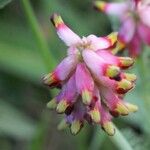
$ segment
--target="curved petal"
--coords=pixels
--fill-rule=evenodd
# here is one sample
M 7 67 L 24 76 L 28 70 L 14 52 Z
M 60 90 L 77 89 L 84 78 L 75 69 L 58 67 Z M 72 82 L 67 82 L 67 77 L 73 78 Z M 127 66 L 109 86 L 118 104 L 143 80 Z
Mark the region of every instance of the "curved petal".
M 128 9 L 128 3 L 109 3 L 102 1 L 96 1 L 94 4 L 95 8 L 106 13 L 110 15 L 115 15 L 119 17 L 123 16 L 124 14 Z
M 111 33 L 110 35 L 103 37 L 98 37 L 94 35 L 89 35 L 87 38 L 87 40 L 91 42 L 92 48 L 92 49 L 96 51 L 97 50 L 101 49 L 105 49 L 112 48 L 115 44 L 117 41 L 117 37 L 118 33 L 116 32 Z
M 105 70 L 104 67 L 105 69 L 105 62 L 103 58 L 99 57 L 96 53 L 91 50 L 84 50 L 82 54 L 83 54 L 83 57 L 84 61 L 90 70 L 94 75 L 98 77 L 103 75 Z
M 90 105 L 93 95 L 92 95 L 94 88 L 94 82 L 90 73 L 84 63 L 81 63 L 77 65 L 76 73 L 75 77 L 76 75 L 76 84 L 78 92 L 82 95 L 82 99 L 83 103 L 88 105 L 89 103 Z
M 92 48 L 92 49 L 96 51 L 96 50 L 101 49 L 105 49 L 110 47 L 111 45 L 110 41 L 107 39 L 102 37 L 98 37 L 94 35 L 89 35 L 87 38 L 87 40 L 91 42 Z
M 95 86 L 95 88 L 93 94 L 93 101 L 91 102 L 94 102 L 90 105 L 89 109 L 88 114 L 92 120 L 92 121 L 96 123 L 100 123 L 101 117 L 101 111 L 100 113 L 101 109 L 101 100 L 100 93 L 98 87 Z
M 110 110 L 113 110 L 116 106 L 119 101 L 119 99 L 117 95 L 117 94 L 114 93 L 112 89 L 111 91 L 111 89 L 107 87 L 101 86 L 100 89 L 101 94 L 104 98 L 106 101 L 106 103 Z
M 61 40 L 64 41 L 67 46 L 70 46 L 76 44 L 81 40 L 79 36 L 76 34 L 66 25 L 65 24 L 62 19 L 60 15 L 56 14 L 54 14 L 51 18 L 51 20 L 55 27 L 57 31 L 57 33 Z
M 128 109 L 124 103 L 124 102 L 119 99 L 117 94 L 116 94 L 109 88 L 101 87 L 100 89 L 101 93 L 103 96 L 105 100 L 106 104 L 109 108 L 110 111 L 113 116 L 124 115 L 128 115 L 129 112 Z
M 128 16 L 129 17 L 126 17 L 123 21 L 122 25 L 120 29 L 118 37 L 121 42 L 125 43 L 129 43 L 132 39 L 135 32 L 136 27 L 135 24 L 135 23 L 132 17 Z
M 118 65 L 119 61 L 117 57 L 113 55 L 110 51 L 104 50 L 100 50 L 96 51 L 97 54 L 104 59 L 105 62 L 109 64 Z
M 103 58 L 99 56 L 94 52 L 90 50 L 84 50 L 83 53 L 83 58 L 85 63 L 92 73 L 94 77 L 97 81 L 97 82 L 101 82 L 99 83 L 105 85 L 103 86 L 108 86 L 112 87 L 116 86 L 116 81 L 110 79 L 109 77 L 113 74 L 117 75 L 119 72 L 118 67 L 114 67 L 113 65 L 109 65 L 105 62 Z
M 142 23 L 139 23 L 138 27 L 138 31 L 139 35 L 144 43 L 150 45 L 150 27 L 147 26 Z
M 101 108 L 101 114 L 102 118 L 101 116 L 101 122 L 100 123 L 102 127 L 102 128 L 108 135 L 113 136 L 115 133 L 115 126 L 114 128 L 112 121 L 111 123 L 112 117 L 105 106 L 103 105 Z
M 139 16 L 142 22 L 149 27 L 150 27 L 150 14 L 149 16 L 150 12 L 150 7 L 149 3 L 150 3 L 148 0 L 146 4 L 146 0 L 145 2 L 139 2 L 138 5 L 137 9 L 139 14 Z
M 133 38 L 129 44 L 128 46 L 129 50 L 129 52 L 130 56 L 136 58 L 138 55 L 139 57 L 139 55 L 141 51 L 141 39 L 140 39 L 138 34 L 136 33 L 133 37 Z
M 63 87 L 60 93 L 56 98 L 56 99 L 58 103 L 57 108 L 56 107 L 57 112 L 61 113 L 65 112 L 68 113 L 66 114 L 71 113 L 72 109 L 73 102 L 74 104 L 76 100 L 78 95 L 76 90 L 75 75 L 73 75 L 67 82 Z M 67 109 L 68 108 L 70 109 Z
M 100 50 L 96 51 L 97 54 L 104 59 L 105 63 L 110 64 L 117 66 L 118 66 L 123 69 L 126 69 L 133 65 L 134 62 L 132 58 L 128 57 L 118 57 L 114 55 L 109 51 L 103 50 Z
M 68 78 L 69 78 L 70 75 L 74 70 L 76 66 L 78 61 L 76 57 L 76 56 L 71 55 L 71 56 L 66 57 L 56 68 L 52 73 L 50 73 L 43 78 L 43 82 L 47 85 L 49 85 L 51 88 L 51 86 L 55 86 Z

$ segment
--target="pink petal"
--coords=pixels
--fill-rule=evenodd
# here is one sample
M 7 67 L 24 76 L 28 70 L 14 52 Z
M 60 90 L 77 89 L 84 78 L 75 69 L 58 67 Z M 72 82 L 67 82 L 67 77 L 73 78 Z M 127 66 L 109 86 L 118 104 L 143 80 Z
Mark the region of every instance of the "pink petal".
M 65 42 L 67 46 L 75 45 L 76 44 L 81 40 L 79 36 L 76 34 L 66 25 L 65 24 L 62 19 L 60 15 L 56 14 L 54 14 L 51 18 L 52 22 L 56 28 L 58 36 L 59 36 L 61 40 Z
M 102 1 L 96 1 L 95 3 L 95 7 L 99 10 L 104 12 L 110 15 L 114 15 L 120 17 L 124 15 L 124 14 L 128 9 L 128 3 L 109 3 Z
M 70 56 L 69 56 L 64 59 L 63 60 L 56 68 L 52 73 L 50 73 L 43 78 L 43 80 L 45 84 L 51 86 L 49 87 L 55 86 L 68 78 L 69 78 L 69 77 L 74 70 L 76 66 L 78 61 L 76 57 L 77 56 L 72 55 Z
M 62 91 L 63 93 L 63 99 L 66 99 L 67 101 L 72 103 L 73 101 L 74 103 L 78 95 L 77 93 L 76 86 L 75 75 L 73 75 L 67 82 L 63 87 Z
M 121 27 L 119 33 L 118 37 L 120 41 L 122 41 L 124 43 L 129 43 L 132 39 L 135 32 L 135 28 L 136 29 L 134 20 L 130 17 L 128 17 L 124 19 Z
M 138 8 L 137 6 L 138 10 L 139 16 L 142 22 L 150 28 L 150 8 L 149 1 L 147 0 L 148 1 L 140 2 L 138 4 Z
M 140 39 L 138 34 L 136 34 L 138 33 L 134 34 L 133 38 L 129 44 L 128 46 L 129 50 L 129 52 L 130 56 L 134 57 L 134 58 L 138 56 L 139 56 L 139 55 L 141 51 L 141 39 Z
M 93 50 L 106 49 L 112 47 L 114 43 L 112 43 L 111 39 L 108 37 L 98 37 L 94 35 L 89 35 L 87 38 L 87 40 L 91 42 L 92 48 Z
M 105 63 L 104 59 L 100 57 L 94 52 L 90 50 L 84 50 L 82 54 L 83 54 L 83 57 L 84 61 L 88 67 L 94 75 L 99 77 L 99 76 L 104 74 L 104 71 Z
M 114 109 L 119 101 L 119 99 L 117 95 L 109 88 L 107 87 L 101 86 L 100 88 L 101 94 L 104 98 L 106 101 L 106 103 L 110 110 L 114 110 Z
M 74 46 L 72 46 L 68 48 L 67 54 L 70 55 L 78 55 L 79 50 Z
M 72 112 L 73 108 L 73 104 L 76 102 L 78 95 L 75 84 L 75 75 L 73 75 L 67 82 L 67 83 L 63 85 L 61 92 L 57 95 L 55 99 L 56 99 L 56 101 L 58 104 L 56 108 L 56 109 L 58 113 L 62 113 L 66 112 L 64 113 L 69 114 Z
M 114 87 L 116 84 L 114 80 L 108 79 L 110 78 L 105 76 L 106 70 L 108 66 L 108 65 L 104 60 L 104 59 L 94 52 L 90 50 L 84 50 L 83 53 L 83 57 L 84 61 L 94 76 L 97 81 L 106 86 L 106 85 L 112 87 Z
M 76 84 L 78 92 L 82 95 L 82 99 L 85 104 L 90 104 L 92 99 L 92 95 L 94 88 L 94 82 L 90 73 L 84 63 L 81 63 L 77 65 L 76 74 Z
M 110 51 L 103 50 L 99 50 L 95 52 L 97 53 L 97 54 L 104 59 L 105 62 L 109 64 L 118 65 L 119 63 L 119 61 L 117 57 L 113 55 Z
M 150 45 L 150 27 L 147 26 L 142 23 L 139 23 L 138 27 L 138 31 L 139 35 L 145 44 L 146 44 Z
M 55 74 L 56 73 L 58 78 L 62 81 L 64 81 L 68 76 L 69 78 L 70 72 L 71 74 L 72 70 L 73 72 L 77 64 L 77 58 L 74 56 L 69 56 L 67 57 L 59 64 L 55 70 Z

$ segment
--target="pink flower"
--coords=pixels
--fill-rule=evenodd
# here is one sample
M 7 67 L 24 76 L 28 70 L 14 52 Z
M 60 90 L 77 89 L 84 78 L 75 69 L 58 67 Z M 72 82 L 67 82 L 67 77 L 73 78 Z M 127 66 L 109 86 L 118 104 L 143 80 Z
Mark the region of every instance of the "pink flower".
M 106 37 L 98 37 L 94 35 L 90 35 L 87 37 L 83 37 L 81 38 L 76 34 L 64 23 L 62 19 L 58 14 L 54 14 L 51 19 L 56 29 L 58 35 L 62 40 L 68 47 L 68 52 L 67 56 L 56 68 L 52 73 L 50 73 L 43 78 L 44 83 L 50 87 L 60 87 L 61 89 L 58 95 L 47 104 L 49 108 L 55 109 L 59 113 L 65 113 L 65 118 L 59 126 L 59 128 L 69 125 L 71 130 L 72 134 L 77 134 L 80 130 L 84 123 L 86 121 L 90 123 L 95 123 L 100 124 L 105 131 L 110 135 L 114 135 L 115 131 L 111 121 L 112 120 L 112 116 L 127 115 L 131 112 L 137 111 L 137 106 L 127 103 L 123 101 L 123 97 L 128 91 L 134 87 L 134 83 L 137 77 L 133 74 L 124 73 L 122 70 L 126 69 L 133 65 L 133 59 L 126 57 L 118 57 L 113 55 L 110 50 L 116 46 L 117 40 L 117 34 L 113 33 Z
M 95 3 L 95 7 L 99 10 L 104 12 L 109 15 L 113 15 L 117 16 L 120 20 L 121 22 L 121 26 L 120 28 L 118 38 L 119 36 L 119 41 L 123 44 L 127 45 L 127 46 L 129 50 L 129 54 L 133 57 L 138 57 L 141 51 L 142 44 L 145 44 L 150 45 L 150 2 L 147 1 L 149 0 L 131 0 L 129 1 L 117 3 L 115 2 L 109 3 L 101 1 L 96 1 Z

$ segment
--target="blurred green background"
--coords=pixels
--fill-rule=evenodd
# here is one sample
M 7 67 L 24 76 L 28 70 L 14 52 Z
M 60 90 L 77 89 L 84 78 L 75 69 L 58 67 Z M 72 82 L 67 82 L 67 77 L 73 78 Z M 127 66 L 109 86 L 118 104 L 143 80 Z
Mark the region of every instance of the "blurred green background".
M 106 16 L 93 10 L 92 5 L 92 0 L 31 0 L 31 4 L 39 24 L 48 46 L 51 56 L 49 56 L 51 65 L 48 70 L 42 55 L 36 34 L 33 30 L 25 14 L 23 4 L 23 0 L 0 0 L 0 150 L 81 150 L 97 150 L 101 149 L 112 150 L 119 150 L 110 138 L 102 131 L 100 127 L 87 125 L 83 129 L 77 136 L 71 136 L 69 129 L 62 131 L 57 131 L 57 125 L 62 117 L 54 112 L 49 111 L 46 107 L 46 103 L 51 99 L 54 92 L 53 90 L 49 92 L 47 88 L 42 85 L 41 79 L 43 75 L 51 71 L 56 65 L 66 54 L 66 47 L 57 36 L 54 28 L 48 18 L 55 12 L 59 12 L 69 26 L 77 33 L 83 37 L 92 33 L 101 36 L 107 35 L 112 31 L 111 21 L 115 22 L 114 27 L 117 23 L 111 17 L 111 20 Z M 137 85 L 133 92 L 129 93 L 126 98 L 127 100 L 136 104 L 139 106 L 139 111 L 126 117 L 115 119 L 116 124 L 133 148 L 135 150 L 150 150 L 150 82 L 149 71 L 150 61 L 150 48 L 146 47 L 142 56 L 136 63 L 134 68 L 129 71 L 138 75 Z M 51 62 L 52 57 L 53 62 Z

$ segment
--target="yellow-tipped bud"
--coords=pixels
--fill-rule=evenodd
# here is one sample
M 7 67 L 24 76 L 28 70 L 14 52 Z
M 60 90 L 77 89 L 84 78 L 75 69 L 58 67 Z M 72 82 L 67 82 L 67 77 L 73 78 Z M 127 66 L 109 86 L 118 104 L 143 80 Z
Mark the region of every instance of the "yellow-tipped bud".
M 91 103 L 92 97 L 92 93 L 87 90 L 84 90 L 82 93 L 82 100 L 85 105 L 89 105 Z
M 99 10 L 101 11 L 105 11 L 105 10 L 107 3 L 102 1 L 95 1 L 94 3 L 94 7 Z
M 56 14 L 53 14 L 51 18 L 51 20 L 55 27 L 57 28 L 59 25 L 64 24 L 64 23 L 60 15 Z
M 119 57 L 120 62 L 122 67 L 124 68 L 129 67 L 133 65 L 134 61 L 132 58 L 128 57 Z
M 65 119 L 63 119 L 59 124 L 57 127 L 58 130 L 63 130 L 67 128 L 68 126 L 68 124 L 67 124 Z
M 119 113 L 121 115 L 128 115 L 129 113 L 129 111 L 127 107 L 122 103 L 118 103 L 116 109 L 115 107 L 115 111 Z
M 128 107 L 129 112 L 136 112 L 138 110 L 138 106 L 134 105 L 135 104 L 126 103 L 127 109 Z
M 115 48 L 113 48 L 111 52 L 114 54 L 116 54 L 120 51 L 124 49 L 126 45 L 124 45 L 126 44 L 120 41 L 118 41 Z
M 58 104 L 56 110 L 58 113 L 64 113 L 66 109 L 69 105 L 66 100 L 61 100 Z
M 107 37 L 112 44 L 112 45 L 116 43 L 117 41 L 118 32 L 112 32 L 112 33 L 107 36 Z
M 79 120 L 74 120 L 71 125 L 71 132 L 74 136 L 75 135 L 80 131 L 82 124 Z
M 49 85 L 53 82 L 53 78 L 52 73 L 50 73 L 46 75 L 43 77 L 43 83 L 47 85 Z
M 106 70 L 106 76 L 111 77 L 112 78 L 117 76 L 120 72 L 120 68 L 116 66 L 112 65 L 108 66 L 108 68 Z
M 57 106 L 56 99 L 55 98 L 53 99 L 49 102 L 47 103 L 47 107 L 50 109 L 55 109 Z
M 89 115 L 90 115 L 92 120 L 96 123 L 99 123 L 101 119 L 101 116 L 99 110 L 95 109 L 93 111 L 92 109 L 89 113 Z
M 127 73 L 124 73 L 125 77 L 127 80 L 132 82 L 136 81 L 137 78 L 136 75 Z
M 108 122 L 104 123 L 102 127 L 103 127 L 104 130 L 108 135 L 113 136 L 115 133 L 115 129 L 112 122 Z
M 125 79 L 124 79 L 120 81 L 119 80 L 117 88 L 117 92 L 121 94 L 126 92 L 132 88 L 133 88 L 134 84 L 129 81 Z

